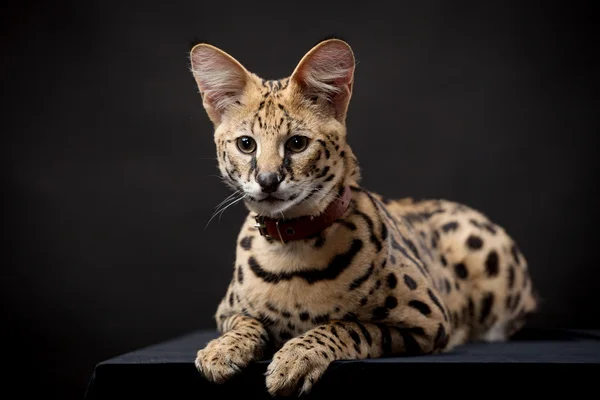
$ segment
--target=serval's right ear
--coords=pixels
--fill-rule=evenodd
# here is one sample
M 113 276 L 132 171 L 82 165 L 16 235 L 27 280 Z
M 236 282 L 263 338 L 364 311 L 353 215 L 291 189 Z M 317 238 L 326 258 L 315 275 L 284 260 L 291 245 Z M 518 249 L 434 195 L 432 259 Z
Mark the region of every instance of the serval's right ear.
M 238 104 L 241 97 L 250 79 L 250 74 L 243 65 L 223 51 L 209 44 L 202 43 L 194 46 L 190 52 L 191 70 L 203 100 L 203 105 L 211 121 L 217 126 L 222 120 L 223 116 L 229 108 Z

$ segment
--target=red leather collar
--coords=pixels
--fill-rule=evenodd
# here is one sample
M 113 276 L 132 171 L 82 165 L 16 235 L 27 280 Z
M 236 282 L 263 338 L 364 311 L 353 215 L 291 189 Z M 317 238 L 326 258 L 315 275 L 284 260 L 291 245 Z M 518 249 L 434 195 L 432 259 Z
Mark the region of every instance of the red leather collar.
M 262 236 L 285 243 L 290 241 L 303 239 L 314 235 L 330 226 L 333 222 L 342 216 L 349 206 L 351 198 L 351 191 L 349 186 L 346 186 L 341 197 L 337 197 L 324 211 L 323 213 L 317 216 L 304 216 L 289 220 L 282 220 L 274 219 L 263 216 L 255 216 L 256 227 Z

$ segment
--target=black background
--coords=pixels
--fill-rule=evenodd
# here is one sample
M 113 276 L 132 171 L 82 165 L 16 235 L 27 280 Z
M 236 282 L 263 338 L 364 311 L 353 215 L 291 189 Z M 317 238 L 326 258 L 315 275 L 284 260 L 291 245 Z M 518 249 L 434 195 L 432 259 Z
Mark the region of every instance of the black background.
M 290 2 L 153 1 L 16 3 L 4 9 L 2 17 L 2 144 L 5 244 L 1 284 L 3 333 L 13 372 L 30 381 L 22 390 L 60 394 L 60 398 L 81 398 L 96 361 L 196 330 L 214 327 L 212 316 L 230 278 L 237 232 L 245 212 L 241 205 L 230 209 L 204 229 L 214 207 L 229 193 L 218 177 L 212 132 L 188 65 L 188 53 L 194 40 L 208 41 L 230 53 L 251 70 L 268 79 L 288 76 L 302 56 L 321 38 L 335 33 L 350 42 L 358 62 L 355 87 L 348 119 L 349 140 L 363 167 L 363 185 L 387 196 L 443 197 L 464 202 L 485 212 L 515 237 L 529 261 L 534 280 L 545 302 L 532 324 L 541 327 L 598 328 L 600 314 L 594 297 L 598 290 L 597 208 L 598 58 L 592 11 L 572 2 L 356 2 Z

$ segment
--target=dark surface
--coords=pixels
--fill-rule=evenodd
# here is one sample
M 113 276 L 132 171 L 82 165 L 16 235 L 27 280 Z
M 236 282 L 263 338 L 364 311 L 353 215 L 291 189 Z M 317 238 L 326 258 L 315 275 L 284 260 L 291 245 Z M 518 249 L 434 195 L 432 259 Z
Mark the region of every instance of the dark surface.
M 372 394 L 409 389 L 404 387 L 427 374 L 435 374 L 435 385 L 427 389 L 431 394 L 446 391 L 444 384 L 455 385 L 460 381 L 455 374 L 468 374 L 469 379 L 484 379 L 495 373 L 505 373 L 511 376 L 508 387 L 500 386 L 493 392 L 514 392 L 516 384 L 532 387 L 542 384 L 547 388 L 564 388 L 577 383 L 579 390 L 597 383 L 581 374 L 597 371 L 600 364 L 600 331 L 569 331 L 528 329 L 516 336 L 512 341 L 503 343 L 474 343 L 459 347 L 446 354 L 417 357 L 402 357 L 334 362 L 309 397 L 356 394 L 356 390 L 368 389 Z M 161 393 L 173 398 L 191 396 L 195 398 L 241 394 L 254 398 L 269 397 L 264 388 L 264 374 L 269 360 L 260 361 L 247 368 L 244 373 L 223 385 L 208 384 L 198 373 L 193 363 L 196 352 L 218 334 L 212 331 L 201 331 L 119 356 L 100 363 L 96 367 L 87 392 L 86 399 L 111 398 L 132 394 L 143 396 Z

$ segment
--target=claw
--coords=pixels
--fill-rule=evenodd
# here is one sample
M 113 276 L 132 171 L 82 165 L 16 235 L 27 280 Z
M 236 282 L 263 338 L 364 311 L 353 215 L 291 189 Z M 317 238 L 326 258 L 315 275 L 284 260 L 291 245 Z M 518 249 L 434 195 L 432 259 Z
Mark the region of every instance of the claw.
M 241 368 L 235 363 L 231 361 L 227 364 L 229 364 L 229 366 L 237 372 L 241 372 Z
M 203 376 L 204 374 L 200 360 L 197 357 L 194 363 L 196 367 L 197 371 L 198 370 Z

